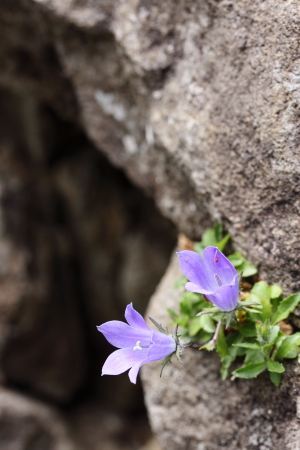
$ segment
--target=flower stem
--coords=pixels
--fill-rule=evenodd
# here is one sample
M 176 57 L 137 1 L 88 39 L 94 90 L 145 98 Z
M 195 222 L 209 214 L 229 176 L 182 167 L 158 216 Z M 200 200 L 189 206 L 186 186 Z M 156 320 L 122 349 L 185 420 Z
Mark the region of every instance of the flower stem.
M 216 328 L 213 338 L 210 342 L 215 344 L 218 338 L 218 336 L 220 329 L 221 325 L 221 321 L 219 321 Z

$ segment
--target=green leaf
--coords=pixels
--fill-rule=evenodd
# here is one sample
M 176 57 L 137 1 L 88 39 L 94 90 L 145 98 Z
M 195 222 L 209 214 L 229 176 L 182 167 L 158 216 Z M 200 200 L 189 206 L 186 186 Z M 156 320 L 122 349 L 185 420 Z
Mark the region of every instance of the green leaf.
M 234 266 L 238 272 L 243 272 L 243 277 L 248 277 L 253 275 L 257 273 L 257 270 L 254 265 L 253 265 L 247 260 L 238 252 L 234 252 L 233 254 L 228 256 L 228 258 L 230 261 Z
M 257 344 L 253 343 L 249 343 L 246 342 L 242 343 L 233 344 L 233 346 L 238 347 L 250 349 L 255 350 L 259 350 L 262 348 Z
M 194 250 L 202 256 L 203 256 L 203 251 L 205 247 L 203 246 L 201 242 L 196 242 L 194 245 Z
M 209 228 L 203 233 L 201 242 L 196 242 L 194 245 L 194 250 L 202 256 L 205 248 L 209 246 L 218 247 L 220 251 L 223 251 L 231 236 L 228 234 L 223 238 L 223 228 L 221 223 L 216 223 L 213 228 Z
M 234 267 L 240 266 L 243 263 L 244 259 L 242 255 L 238 252 L 234 252 L 234 253 L 228 256 L 228 260 L 232 263 Z
M 198 294 L 193 293 L 186 291 L 182 296 L 180 302 L 180 312 L 189 316 L 191 316 L 193 312 L 193 304 L 197 302 L 199 299 L 199 298 Z
M 298 352 L 298 348 L 300 344 L 300 334 L 299 332 L 289 336 L 288 336 L 284 339 L 281 342 L 276 354 L 276 358 L 280 359 L 285 358 L 294 358 L 297 356 Z
M 277 350 L 278 350 L 283 342 L 287 337 L 288 336 L 284 334 L 280 331 L 279 330 L 278 336 L 275 341 L 275 345 Z
M 249 311 L 251 319 L 252 320 L 259 320 L 264 322 L 264 321 L 272 316 L 272 305 L 270 299 L 267 297 L 262 298 L 258 295 L 254 293 L 251 290 L 251 294 L 249 300 L 246 301 L 251 302 L 257 302 L 262 306 L 259 310 L 259 315 L 257 315 L 257 313 Z M 258 306 L 254 306 L 251 308 L 256 309 L 257 307 Z M 246 302 L 241 302 L 242 304 Z
M 235 344 L 242 342 L 244 338 L 239 332 L 238 332 L 228 335 L 226 338 L 227 347 L 228 347 L 230 355 L 232 356 L 234 362 L 239 350 L 239 348 L 234 346 L 232 345 Z
M 183 275 L 182 275 L 175 281 L 174 285 L 174 289 L 177 289 L 183 286 L 185 286 L 185 285 L 188 281 L 188 279 Z
M 275 340 L 276 340 L 279 333 L 280 328 L 278 325 L 274 326 L 271 326 L 269 320 L 265 321 L 265 322 L 256 324 L 257 334 L 257 338 L 260 343 L 260 344 L 264 346 L 264 351 L 270 350 L 271 347 L 275 344 Z
M 243 272 L 243 277 L 248 277 L 252 276 L 257 273 L 257 271 L 256 267 L 247 260 L 244 260 L 243 262 L 237 269 L 238 272 Z
M 269 288 L 269 294 L 271 299 L 276 299 L 281 296 L 282 292 L 282 290 L 280 286 L 276 285 L 271 285 Z
M 276 326 L 272 326 L 270 330 L 270 334 L 268 339 L 269 341 L 269 343 L 273 343 L 277 339 L 280 329 L 279 325 L 274 325 Z
M 219 354 L 221 356 L 225 356 L 229 355 L 229 352 L 225 337 L 224 332 L 224 326 L 221 326 L 219 332 L 216 344 L 216 350 Z
M 203 315 L 194 318 L 189 325 L 189 332 L 190 336 L 194 336 L 202 329 L 209 333 L 213 333 L 215 330 L 215 324 L 211 317 L 208 315 Z
M 300 301 L 300 293 L 295 293 L 297 294 L 293 294 L 286 298 L 280 303 L 278 308 L 272 320 L 273 324 L 277 323 L 287 318 L 292 311 L 294 310 Z
M 251 350 L 249 349 L 246 354 L 244 362 L 246 363 L 244 364 L 255 363 L 260 363 L 265 361 L 264 356 L 261 351 L 255 350 Z
M 202 325 L 201 321 L 198 319 L 201 319 L 197 317 L 191 321 L 188 328 L 189 334 L 190 336 L 194 336 L 203 328 Z
M 257 296 L 253 295 L 251 300 L 251 296 L 249 300 L 245 300 L 237 303 L 243 310 L 245 307 L 245 306 L 250 307 L 255 307 L 255 309 L 262 309 L 262 305 L 259 298 Z
M 263 363 L 249 364 L 245 365 L 245 366 L 238 369 L 233 372 L 232 373 L 233 376 L 240 378 L 247 378 L 245 379 L 255 378 L 267 368 L 267 363 L 265 362 L 261 362 Z
M 221 367 L 220 371 L 222 379 L 224 380 L 227 378 L 229 369 L 233 361 L 233 359 L 230 355 L 226 355 L 221 358 Z
M 223 251 L 227 244 L 231 236 L 229 235 L 231 234 L 227 234 L 222 240 L 218 242 L 217 246 L 220 251 Z
M 248 337 L 256 337 L 257 334 L 256 329 L 255 323 L 248 321 L 244 323 L 243 323 L 240 325 L 238 325 L 238 329 L 243 336 Z
M 270 298 L 270 293 L 268 284 L 264 281 L 260 281 L 260 282 L 255 283 L 251 291 L 251 294 L 255 294 L 259 299 Z
M 264 321 L 272 316 L 272 306 L 271 302 L 269 298 L 264 298 L 260 300 L 260 301 L 262 305 L 261 315 L 260 316 L 260 320 Z
M 270 360 L 267 361 L 267 367 L 270 372 L 283 373 L 285 370 L 284 366 L 280 363 L 276 361 L 274 361 L 270 359 Z
M 282 375 L 281 373 L 273 372 L 269 372 L 269 375 L 272 382 L 276 387 L 279 387 L 281 383 Z
M 202 236 L 202 239 L 201 244 L 205 247 L 209 246 L 213 246 L 216 247 L 218 243 L 218 241 L 215 230 L 216 229 L 210 228 L 206 230 Z
M 178 316 L 178 315 L 175 311 L 171 309 L 167 309 L 169 316 L 174 320 L 176 320 Z
M 206 331 L 202 330 L 200 330 L 197 335 L 197 339 L 201 341 L 202 342 L 207 342 L 211 340 L 213 335 L 212 333 L 207 333 Z
M 177 324 L 182 327 L 187 328 L 189 323 L 190 317 L 188 315 L 180 314 L 182 315 L 178 315 L 176 321 Z
M 218 223 L 215 223 L 213 228 L 214 230 L 215 235 L 217 242 L 220 242 L 222 240 L 223 234 L 223 227 L 221 222 L 216 222 Z
M 286 355 L 285 358 L 289 359 L 293 359 L 297 357 L 299 354 L 299 349 L 298 345 L 294 345 Z
M 196 317 L 201 321 L 203 330 L 209 333 L 214 333 L 215 331 L 216 326 L 215 323 L 209 315 L 203 315 L 205 316 Z
M 199 350 L 205 350 L 210 351 L 214 350 L 216 345 L 214 341 L 209 341 L 208 343 L 202 346 L 201 346 Z

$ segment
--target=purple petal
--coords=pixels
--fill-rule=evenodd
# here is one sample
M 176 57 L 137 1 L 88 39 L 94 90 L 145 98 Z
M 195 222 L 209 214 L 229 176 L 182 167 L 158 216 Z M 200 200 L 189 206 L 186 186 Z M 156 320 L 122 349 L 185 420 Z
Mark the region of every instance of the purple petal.
M 207 268 L 212 276 L 217 275 L 221 281 L 223 286 L 225 284 L 230 284 L 237 273 L 236 270 L 232 264 L 223 254 L 218 248 L 214 247 L 206 247 L 203 253 Z M 215 286 L 214 290 L 219 287 L 215 280 L 214 286 Z
M 136 381 L 138 373 L 141 367 L 144 363 L 145 362 L 140 362 L 142 363 L 137 363 L 133 366 L 129 372 L 129 378 L 131 382 L 131 383 L 136 384 Z
M 125 317 L 129 325 L 134 328 L 139 329 L 144 329 L 149 331 L 150 329 L 146 323 L 143 317 L 133 308 L 132 303 L 126 307 L 125 313 Z
M 147 359 L 148 353 L 148 349 L 137 350 L 135 351 L 130 348 L 119 349 L 115 351 L 107 358 L 102 369 L 102 375 L 117 375 L 122 373 L 129 369 L 137 364 L 143 364 L 143 361 Z
M 195 283 L 188 282 L 187 284 L 186 282 L 185 288 L 190 292 L 200 293 L 205 295 L 212 294 L 213 294 L 214 291 L 208 291 L 204 289 L 198 285 L 194 284 Z
M 149 347 L 150 343 L 151 332 L 150 329 L 138 329 L 132 328 L 124 322 L 116 321 L 109 321 L 96 328 L 104 335 L 108 342 L 116 347 L 121 348 L 129 348 L 133 349 L 137 342 L 140 341 L 140 347 Z
M 179 263 L 182 271 L 188 280 L 202 288 L 209 291 L 215 291 L 215 283 L 213 278 L 213 274 L 208 270 L 205 262 L 197 252 L 185 250 L 177 253 L 179 259 Z
M 142 361 L 135 364 L 129 372 L 129 378 L 132 383 L 136 383 L 136 379 L 140 368 L 143 364 L 160 360 L 171 354 L 175 352 L 176 348 L 176 344 L 174 339 L 170 336 L 166 335 L 155 330 L 152 330 L 153 333 L 149 350 L 148 349 L 148 354 L 146 359 Z
M 217 289 L 214 294 L 207 295 L 207 298 L 214 304 L 222 310 L 226 312 L 231 311 L 236 307 L 238 300 L 239 288 L 239 284 L 238 275 L 237 273 L 234 279 L 231 284 L 223 285 Z
M 147 360 L 144 362 L 150 362 L 157 361 L 164 358 L 172 353 L 176 351 L 176 343 L 174 339 L 170 336 L 166 335 L 155 330 L 153 330 L 153 333 L 149 350 Z

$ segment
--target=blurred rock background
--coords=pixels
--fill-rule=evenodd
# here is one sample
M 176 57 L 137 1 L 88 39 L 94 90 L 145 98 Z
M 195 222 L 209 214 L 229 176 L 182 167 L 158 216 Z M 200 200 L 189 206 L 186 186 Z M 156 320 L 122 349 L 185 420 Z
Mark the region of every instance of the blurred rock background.
M 131 386 L 127 374 L 117 377 L 101 377 L 101 368 L 105 359 L 113 349 L 96 329 L 96 325 L 112 319 L 124 319 L 125 306 L 132 301 L 137 310 L 144 313 L 148 300 L 165 270 L 176 239 L 175 227 L 158 212 L 152 200 L 131 184 L 123 173 L 112 166 L 91 143 L 78 123 L 60 116 L 45 102 L 27 91 L 9 89 L 2 87 L 0 91 L 0 360 L 1 373 L 0 412 L 0 449 L 10 450 L 127 449 L 140 449 L 152 438 L 143 402 L 141 386 Z
M 233 237 L 234 246 L 259 267 L 260 273 L 268 282 L 281 284 L 287 294 L 300 289 L 299 79 L 299 2 L 264 0 L 164 0 L 0 0 L 0 382 L 0 443 L 3 450 L 105 449 L 139 449 L 152 438 L 143 404 L 141 387 L 131 387 L 126 376 L 100 378 L 101 365 L 112 349 L 94 329 L 101 321 L 122 318 L 125 305 L 131 301 L 142 313 L 166 267 L 175 242 L 175 230 L 166 217 L 190 238 L 199 238 L 206 226 L 219 219 Z M 202 368 L 211 374 L 199 395 L 199 379 L 186 367 L 169 372 L 174 378 L 162 381 L 158 389 L 151 367 L 145 369 L 144 384 L 152 426 L 164 448 L 184 450 L 216 450 L 220 448 L 254 450 L 296 450 L 299 433 L 299 377 L 293 365 L 277 397 L 271 399 L 273 423 L 261 405 L 262 392 L 268 392 L 263 380 L 245 390 L 252 426 L 237 428 L 220 440 L 214 421 L 200 419 L 206 405 L 215 405 L 220 425 L 240 422 L 239 407 L 245 403 L 242 390 L 233 390 L 232 409 L 226 399 L 226 387 L 220 387 L 222 403 L 212 403 L 219 380 L 217 361 L 209 360 Z M 172 301 L 171 288 L 163 283 L 154 296 L 151 308 L 165 320 L 165 291 Z M 199 366 L 200 355 L 188 358 L 191 370 Z M 284 415 L 290 423 L 283 436 L 281 425 Z M 270 439 L 265 436 L 265 424 L 273 427 Z M 176 395 L 180 384 L 181 396 Z

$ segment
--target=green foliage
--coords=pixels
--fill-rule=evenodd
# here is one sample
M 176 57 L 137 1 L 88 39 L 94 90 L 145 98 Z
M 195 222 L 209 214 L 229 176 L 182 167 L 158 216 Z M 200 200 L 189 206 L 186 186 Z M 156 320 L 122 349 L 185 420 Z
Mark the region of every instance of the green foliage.
M 265 362 L 261 362 L 259 363 L 253 363 L 247 364 L 240 368 L 232 372 L 232 375 L 236 377 L 249 379 L 251 378 L 255 378 L 267 368 L 267 363 Z
M 300 295 L 298 292 L 297 294 L 293 294 L 288 297 L 281 302 L 276 311 L 276 315 L 274 312 L 274 315 L 272 319 L 272 323 L 277 323 L 281 321 L 286 319 L 289 315 L 296 307 L 300 301 Z
M 184 291 L 182 288 L 188 280 L 183 276 L 174 284 L 176 289 L 181 288 L 183 291 L 180 299 L 179 312 L 168 311 L 174 325 L 179 324 L 181 337 L 192 343 L 199 343 L 200 349 L 211 351 L 215 349 L 221 358 L 221 375 L 223 379 L 227 378 L 232 364 L 239 358 L 243 358 L 243 365 L 231 373 L 233 377 L 244 378 L 254 378 L 266 370 L 268 371 L 272 382 L 275 386 L 279 386 L 285 369 L 283 364 L 285 359 L 298 358 L 299 363 L 300 332 L 289 335 L 284 334 L 280 329 L 280 322 L 287 319 L 300 302 L 300 293 L 293 294 L 283 299 L 282 290 L 278 285 L 269 285 L 264 281 L 259 281 L 255 283 L 253 278 L 249 279 L 252 286 L 248 293 L 243 293 L 244 300 L 240 302 L 238 310 L 229 318 L 211 303 L 205 299 L 203 295 Z M 201 256 L 206 246 L 216 246 L 223 252 L 230 238 L 228 234 L 224 235 L 221 224 L 216 224 L 213 228 L 206 230 L 200 242 L 195 243 L 194 248 Z M 239 253 L 235 252 L 228 257 L 238 272 L 243 272 L 242 277 L 253 277 L 258 270 Z M 212 340 L 216 329 L 216 325 L 220 320 L 222 324 L 217 338 Z M 230 327 L 226 330 L 228 323 Z
M 207 229 L 203 234 L 201 242 L 196 242 L 194 246 L 195 251 L 202 255 L 204 249 L 209 246 L 218 247 L 220 251 L 223 251 L 230 238 L 230 234 L 223 235 L 223 228 L 221 223 L 216 223 L 213 228 Z
M 257 271 L 256 267 L 253 265 L 243 257 L 240 253 L 236 252 L 231 255 L 228 256 L 228 258 L 236 269 L 238 273 L 243 273 L 244 278 L 245 277 L 249 277 L 254 275 L 258 272 Z

